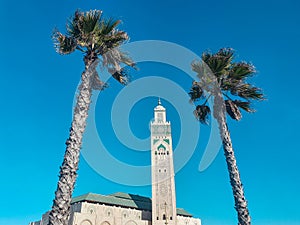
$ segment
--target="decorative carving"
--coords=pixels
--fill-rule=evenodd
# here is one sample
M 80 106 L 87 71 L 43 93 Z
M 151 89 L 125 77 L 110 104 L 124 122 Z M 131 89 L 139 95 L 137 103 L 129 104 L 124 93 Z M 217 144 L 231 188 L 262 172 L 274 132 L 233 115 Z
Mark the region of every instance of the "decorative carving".
M 105 216 L 109 217 L 113 216 L 113 214 L 112 210 L 108 208 L 105 212 Z
M 161 195 L 165 196 L 167 193 L 167 187 L 163 184 L 161 184 L 160 187 L 160 191 Z
M 110 223 L 106 221 L 105 220 L 102 224 L 101 222 L 101 225 L 110 225 Z
M 129 221 L 124 225 L 137 225 L 137 223 L 131 220 Z
M 171 132 L 170 125 L 162 124 L 164 125 L 152 125 L 152 130 L 151 128 L 152 134 L 152 135 L 163 136 L 169 135 Z
M 122 213 L 123 218 L 128 218 L 129 215 L 127 210 L 124 210 Z
M 93 206 L 89 206 L 87 210 L 87 212 L 91 214 L 95 214 L 95 207 Z

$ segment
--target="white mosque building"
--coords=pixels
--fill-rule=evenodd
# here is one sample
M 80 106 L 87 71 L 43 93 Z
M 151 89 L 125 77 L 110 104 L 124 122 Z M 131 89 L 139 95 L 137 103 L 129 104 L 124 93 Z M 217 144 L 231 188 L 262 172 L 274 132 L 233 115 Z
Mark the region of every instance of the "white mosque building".
M 104 195 L 89 193 L 73 198 L 71 205 L 71 212 L 69 225 L 201 225 L 200 219 L 191 217 L 193 216 L 183 209 L 176 207 L 176 201 L 173 159 L 171 128 L 170 122 L 166 121 L 166 111 L 159 100 L 158 104 L 154 109 L 154 121 L 151 122 L 151 157 L 152 179 L 152 199 L 147 197 L 124 193 L 117 193 L 109 195 Z M 41 221 L 36 222 L 32 222 L 28 225 L 48 225 L 48 219 L 49 211 L 42 216 Z

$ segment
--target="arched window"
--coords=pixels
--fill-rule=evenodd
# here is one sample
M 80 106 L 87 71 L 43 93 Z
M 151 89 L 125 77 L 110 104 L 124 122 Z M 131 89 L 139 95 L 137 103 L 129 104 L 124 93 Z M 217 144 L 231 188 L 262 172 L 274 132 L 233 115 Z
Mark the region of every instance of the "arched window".
M 137 225 L 136 222 L 135 222 L 131 220 L 129 221 L 124 225 Z
M 102 225 L 110 225 L 110 223 L 106 221 L 101 224 Z
M 91 221 L 87 220 L 85 220 L 81 222 L 80 225 L 92 225 Z

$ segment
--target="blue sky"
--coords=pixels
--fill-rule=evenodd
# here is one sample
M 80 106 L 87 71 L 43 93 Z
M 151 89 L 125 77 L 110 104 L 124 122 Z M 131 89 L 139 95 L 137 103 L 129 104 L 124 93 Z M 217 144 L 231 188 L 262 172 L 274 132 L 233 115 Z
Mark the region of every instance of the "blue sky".
M 229 126 L 236 154 L 237 161 L 249 206 L 253 224 L 288 225 L 300 224 L 299 194 L 300 184 L 299 117 L 300 113 L 298 85 L 300 81 L 298 69 L 300 30 L 300 2 L 295 0 L 277 1 L 169 1 L 104 0 L 44 1 L 6 1 L 0 0 L 0 20 L 2 30 L 0 40 L 2 44 L 0 54 L 1 75 L 0 148 L 2 156 L 0 160 L 1 184 L 0 224 L 13 225 L 26 224 L 33 220 L 37 220 L 51 207 L 69 128 L 72 118 L 72 103 L 83 67 L 82 55 L 78 52 L 68 56 L 61 56 L 55 53 L 51 39 L 52 28 L 57 27 L 64 32 L 66 20 L 78 8 L 83 10 L 100 9 L 104 11 L 104 15 L 118 18 L 123 21 L 120 27 L 128 32 L 131 38 L 131 42 L 145 40 L 161 40 L 175 43 L 186 48 L 199 55 L 205 50 L 210 49 L 215 51 L 222 47 L 231 47 L 236 49 L 237 59 L 251 61 L 257 68 L 258 74 L 251 82 L 262 88 L 268 100 L 254 104 L 257 110 L 256 114 L 244 115 L 241 122 L 229 121 Z M 192 156 L 182 169 L 176 173 L 177 206 L 184 208 L 197 217 L 201 218 L 204 225 L 236 224 L 236 214 L 233 207 L 233 199 L 224 157 L 221 150 L 211 165 L 205 171 L 199 172 L 198 167 L 210 134 L 210 127 L 200 126 L 199 141 Z M 110 88 L 101 94 L 96 102 L 95 117 L 98 133 L 109 152 L 120 161 L 130 165 L 140 166 L 149 165 L 150 159 L 149 151 L 135 151 L 122 144 L 113 132 L 110 116 L 112 104 L 123 87 L 110 79 Z M 151 196 L 151 186 L 130 186 L 108 180 L 92 168 L 82 157 L 74 196 L 90 192 L 105 194 L 121 191 L 140 195 Z M 155 75 L 177 83 L 183 89 L 188 91 L 191 78 L 176 67 L 156 62 L 142 62 L 139 66 L 140 70 L 132 73 L 133 81 Z M 142 98 L 133 106 L 128 120 L 132 131 L 138 138 L 147 138 L 149 134 L 149 122 L 152 117 L 152 111 L 157 102 L 157 97 Z M 167 98 L 162 100 L 168 111 L 168 118 L 172 123 L 174 147 L 178 145 L 181 132 L 180 114 Z M 144 90 L 142 85 L 134 94 L 138 97 Z M 97 148 L 96 143 L 92 142 L 88 145 Z M 177 57 L 180 64 L 182 56 Z M 124 176 L 131 176 L 124 171 Z M 100 160 L 98 164 L 106 164 Z M 166 90 L 171 87 L 166 84 Z

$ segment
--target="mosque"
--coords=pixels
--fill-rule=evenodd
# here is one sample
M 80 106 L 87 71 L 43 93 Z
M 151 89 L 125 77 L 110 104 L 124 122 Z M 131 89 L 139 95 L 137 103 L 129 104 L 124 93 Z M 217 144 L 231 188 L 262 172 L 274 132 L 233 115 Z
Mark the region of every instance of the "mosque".
M 158 104 L 154 109 L 154 119 L 151 123 L 151 161 L 152 183 L 152 198 L 125 193 L 117 193 L 109 195 L 104 195 L 89 193 L 76 197 L 72 199 L 69 225 L 201 225 L 200 219 L 194 217 L 189 213 L 183 209 L 176 207 L 175 179 L 173 160 L 172 138 L 171 133 L 171 126 L 170 122 L 166 120 L 166 110 L 161 104 L 160 99 Z M 43 215 L 41 220 L 37 222 L 32 222 L 28 225 L 48 225 L 48 219 L 49 211 Z

